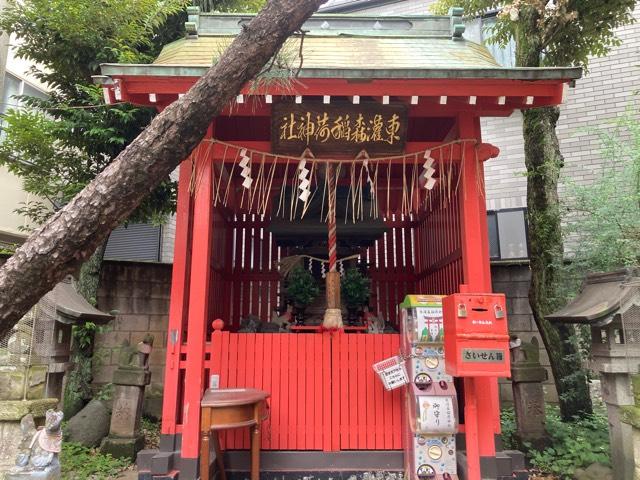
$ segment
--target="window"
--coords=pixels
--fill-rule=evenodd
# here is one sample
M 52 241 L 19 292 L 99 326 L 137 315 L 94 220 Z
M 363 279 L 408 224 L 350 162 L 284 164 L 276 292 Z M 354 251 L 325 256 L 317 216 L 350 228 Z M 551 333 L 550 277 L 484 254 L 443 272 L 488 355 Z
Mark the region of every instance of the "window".
M 21 103 L 16 96 L 23 95 L 27 95 L 40 98 L 47 98 L 48 96 L 45 92 L 25 82 L 18 77 L 6 71 L 4 81 L 4 86 L 0 106 L 0 141 L 4 135 L 1 131 L 4 121 L 1 115 L 5 114 L 8 110 L 20 108 Z
M 116 228 L 111 234 L 108 240 L 104 256 L 105 260 L 151 261 L 157 262 L 160 261 L 161 249 L 161 227 L 156 225 L 146 224 L 136 224 L 132 223 L 128 225 Z
M 528 258 L 527 230 L 526 223 L 526 210 L 523 208 L 507 209 L 488 212 L 488 229 L 490 252 L 490 258 L 493 260 L 509 260 L 524 259 Z
M 11 108 L 15 108 L 19 106 L 19 102 L 14 96 L 22 94 L 23 82 L 18 78 L 8 72 L 5 74 L 4 87 L 2 98 L 2 103 L 0 106 L 0 113 L 4 113 Z

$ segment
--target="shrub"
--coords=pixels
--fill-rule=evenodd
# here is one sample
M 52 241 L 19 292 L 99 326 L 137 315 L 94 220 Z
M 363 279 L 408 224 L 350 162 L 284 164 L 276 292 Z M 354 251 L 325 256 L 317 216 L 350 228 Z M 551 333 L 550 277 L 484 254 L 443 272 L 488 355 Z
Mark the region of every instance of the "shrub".
M 292 269 L 287 278 L 285 289 L 287 297 L 293 302 L 294 306 L 301 308 L 304 308 L 313 302 L 319 293 L 319 288 L 310 272 L 299 266 L 297 266 Z
M 125 459 L 118 459 L 114 458 L 109 454 L 102 454 L 97 451 L 72 442 L 63 442 L 60 458 L 62 470 L 62 480 L 106 480 L 114 478 L 123 470 L 130 466 L 130 462 Z
M 561 420 L 559 409 L 555 406 L 548 406 L 546 413 L 546 423 L 548 435 L 548 446 L 540 451 L 525 441 L 523 448 L 530 463 L 533 467 L 543 473 L 555 475 L 562 480 L 571 480 L 576 469 L 585 468 L 594 463 L 610 466 L 608 424 L 606 413 L 601 409 L 597 410 L 592 414 L 579 417 L 570 422 L 565 422 Z M 515 416 L 512 408 L 507 408 L 501 413 L 502 431 L 502 438 L 506 448 L 514 448 L 517 444 L 515 421 Z

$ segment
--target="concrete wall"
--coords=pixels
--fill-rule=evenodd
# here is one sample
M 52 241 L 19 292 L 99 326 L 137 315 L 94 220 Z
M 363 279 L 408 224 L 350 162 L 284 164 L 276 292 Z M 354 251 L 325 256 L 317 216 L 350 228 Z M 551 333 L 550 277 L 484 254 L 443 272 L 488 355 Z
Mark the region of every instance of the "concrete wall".
M 537 328 L 533 319 L 528 301 L 528 292 L 530 280 L 530 272 L 528 263 L 491 265 L 493 290 L 498 293 L 504 293 L 507 298 L 507 308 L 510 334 L 516 335 L 524 341 L 529 342 L 535 336 L 540 346 L 540 362 L 547 369 L 549 378 L 544 384 L 545 397 L 548 402 L 557 403 L 558 398 L 550 368 L 549 358 L 543 344 Z M 512 402 L 513 398 L 511 383 L 503 378 L 500 382 L 501 401 Z
M 172 266 L 167 264 L 120 262 L 112 262 L 106 261 L 103 268 L 98 298 L 98 308 L 107 311 L 117 310 L 117 317 L 105 327 L 103 332 L 96 335 L 96 361 L 94 367 L 94 382 L 98 385 L 111 382 L 113 373 L 118 363 L 118 355 L 123 341 L 128 341 L 133 345 L 141 341 L 148 332 L 154 336 L 153 352 L 150 357 L 150 366 L 152 374 L 152 384 L 163 384 L 169 302 Z

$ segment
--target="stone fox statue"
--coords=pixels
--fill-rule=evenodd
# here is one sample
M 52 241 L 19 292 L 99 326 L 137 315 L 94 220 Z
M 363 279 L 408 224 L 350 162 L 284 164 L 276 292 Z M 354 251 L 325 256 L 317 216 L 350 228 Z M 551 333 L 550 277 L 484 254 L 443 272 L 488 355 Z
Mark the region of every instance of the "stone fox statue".
M 61 450 L 62 438 L 61 424 L 63 419 L 63 412 L 50 410 L 46 412 L 45 427 L 36 430 L 33 418 L 30 414 L 24 417 L 21 422 L 21 426 L 23 435 L 22 448 L 16 459 L 16 465 L 6 475 L 6 480 L 25 480 L 29 479 L 48 480 L 60 480 L 61 472 L 58 456 Z

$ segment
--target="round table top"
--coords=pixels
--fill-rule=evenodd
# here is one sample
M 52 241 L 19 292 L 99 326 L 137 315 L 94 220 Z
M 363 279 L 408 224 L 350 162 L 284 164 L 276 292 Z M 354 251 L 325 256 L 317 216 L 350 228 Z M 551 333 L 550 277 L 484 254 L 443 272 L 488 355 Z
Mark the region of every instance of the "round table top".
M 229 389 L 210 389 L 206 390 L 201 403 L 201 407 L 225 407 L 252 404 L 266 400 L 271 394 L 261 390 L 250 388 L 231 388 Z

